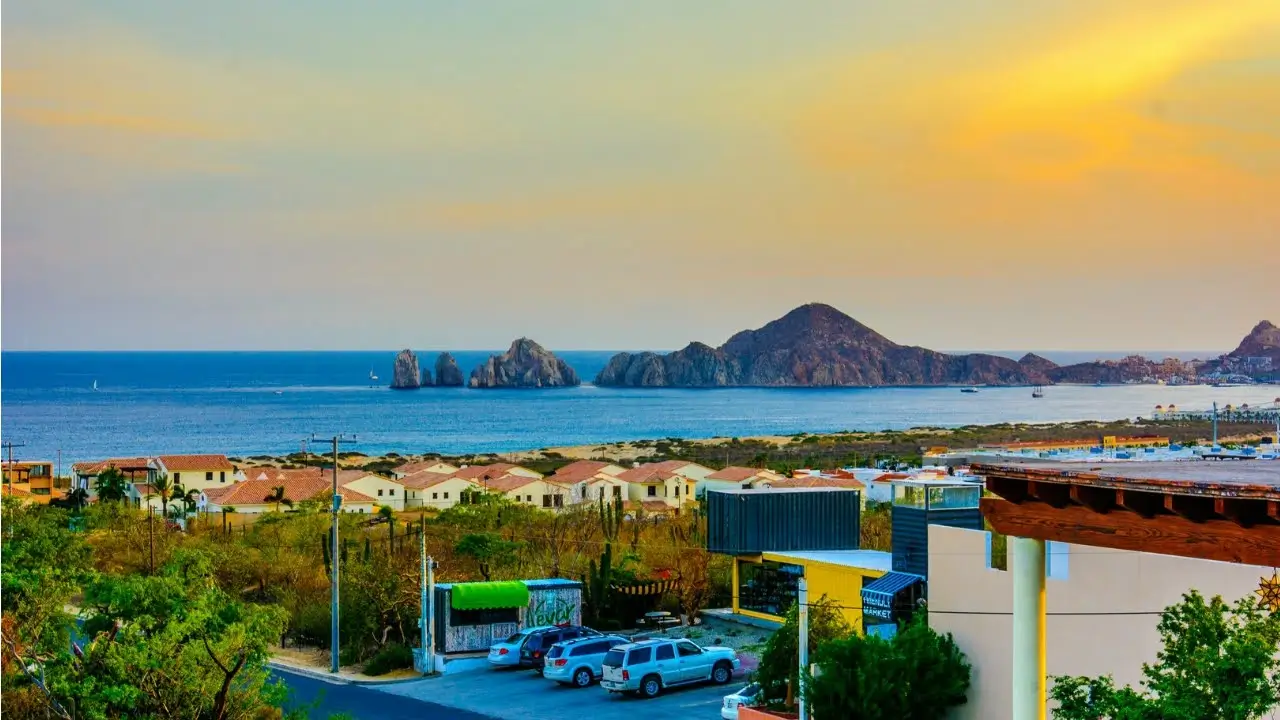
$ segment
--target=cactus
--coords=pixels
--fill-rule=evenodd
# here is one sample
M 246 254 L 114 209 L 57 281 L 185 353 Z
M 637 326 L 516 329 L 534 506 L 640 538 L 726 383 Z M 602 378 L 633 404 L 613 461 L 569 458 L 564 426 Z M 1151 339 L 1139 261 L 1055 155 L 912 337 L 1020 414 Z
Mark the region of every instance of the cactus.
M 342 565 L 346 566 L 348 557 L 348 550 L 349 538 L 343 538 L 342 540 L 340 553 L 341 553 L 340 561 Z
M 369 563 L 371 555 L 371 542 L 370 538 L 366 535 L 362 561 L 366 564 Z
M 589 575 L 583 578 L 584 600 L 584 605 L 590 609 L 591 623 L 597 623 L 604 617 L 612 581 L 612 543 L 606 543 L 598 566 L 595 560 L 589 561 Z
M 613 503 L 607 503 L 602 496 L 599 500 L 599 512 L 601 532 L 607 543 L 616 540 L 623 518 L 623 504 L 621 498 L 615 498 Z

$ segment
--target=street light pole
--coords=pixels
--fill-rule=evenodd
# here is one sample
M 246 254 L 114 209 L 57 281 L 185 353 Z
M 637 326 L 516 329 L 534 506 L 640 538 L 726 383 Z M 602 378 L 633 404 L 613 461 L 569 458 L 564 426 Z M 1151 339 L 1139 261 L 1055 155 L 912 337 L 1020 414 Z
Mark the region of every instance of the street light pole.
M 339 518 L 341 499 L 338 490 L 338 456 L 340 443 L 353 443 L 357 440 L 354 435 L 348 438 L 340 434 L 331 437 L 333 466 L 332 475 L 332 485 L 331 572 L 331 673 L 335 674 L 339 672 L 340 639 L 339 622 L 340 575 Z M 312 440 L 316 439 L 313 433 Z

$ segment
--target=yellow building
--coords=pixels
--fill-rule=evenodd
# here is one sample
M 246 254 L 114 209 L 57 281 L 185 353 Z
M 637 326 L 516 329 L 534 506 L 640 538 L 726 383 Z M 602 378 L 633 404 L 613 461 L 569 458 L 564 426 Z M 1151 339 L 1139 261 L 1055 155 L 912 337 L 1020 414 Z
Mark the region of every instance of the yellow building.
M 756 556 L 738 556 L 733 564 L 733 612 L 749 617 L 781 623 L 788 609 L 796 601 L 799 578 L 806 578 L 809 598 L 811 603 L 824 595 L 840 607 L 845 618 L 860 634 L 864 632 L 862 588 L 892 571 L 892 555 L 888 552 L 867 550 L 765 552 Z
M 36 502 L 46 505 L 50 500 L 60 498 L 64 494 L 55 487 L 54 466 L 52 462 L 44 461 L 4 461 L 3 466 L 3 492 L 12 495 L 25 493 Z

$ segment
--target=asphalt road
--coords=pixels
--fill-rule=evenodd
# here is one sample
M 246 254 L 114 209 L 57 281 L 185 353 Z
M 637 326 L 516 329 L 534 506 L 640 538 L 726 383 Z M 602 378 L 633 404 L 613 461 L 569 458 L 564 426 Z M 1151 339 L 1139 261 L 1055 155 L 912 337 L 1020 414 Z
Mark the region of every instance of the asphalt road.
M 330 683 L 285 671 L 273 670 L 272 677 L 282 679 L 292 691 L 288 705 L 290 709 L 317 703 L 309 712 L 311 720 L 324 720 L 334 713 L 344 712 L 360 720 L 493 720 L 489 716 L 413 698 L 378 691 L 365 686 Z

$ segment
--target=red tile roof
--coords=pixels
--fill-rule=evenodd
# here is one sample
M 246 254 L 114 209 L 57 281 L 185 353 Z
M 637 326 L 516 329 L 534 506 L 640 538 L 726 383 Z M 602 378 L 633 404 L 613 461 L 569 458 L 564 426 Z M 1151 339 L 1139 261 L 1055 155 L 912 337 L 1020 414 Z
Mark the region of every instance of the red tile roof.
M 645 483 L 649 484 L 654 483 L 664 482 L 672 477 L 676 477 L 676 473 L 660 469 L 652 465 L 644 465 L 639 467 L 626 470 L 618 475 L 617 478 L 626 482 L 637 483 Z
M 443 483 L 451 479 L 455 479 L 464 480 L 472 484 L 476 484 L 475 482 L 464 478 L 458 478 L 456 475 L 448 473 L 439 473 L 423 470 L 405 476 L 398 481 L 407 488 L 420 489 L 426 489 Z
M 293 472 L 284 470 L 265 478 L 246 480 L 227 487 L 205 491 L 206 498 L 222 506 L 272 504 L 265 499 L 274 493 L 276 487 L 284 487 L 284 497 L 295 503 L 310 500 L 324 500 L 331 496 L 332 485 L 330 480 L 317 474 L 287 474 Z M 345 487 L 339 487 L 339 495 L 349 502 L 376 502 L 373 498 Z
M 653 463 L 650 463 L 646 466 L 671 473 L 676 473 L 688 466 L 693 465 L 697 466 L 698 464 L 691 461 L 675 459 L 677 460 L 670 460 Z
M 466 479 L 497 478 L 505 475 L 518 466 L 508 463 L 495 463 L 487 465 L 475 465 L 462 468 L 453 475 Z
M 706 479 L 711 480 L 717 480 L 735 482 L 741 482 L 757 476 L 766 471 L 760 469 L 737 466 L 730 466 L 714 472 L 708 475 Z
M 109 468 L 116 468 L 124 471 L 133 470 L 146 470 L 150 469 L 148 458 L 142 457 L 132 458 L 113 458 L 102 460 L 76 463 L 72 465 L 73 472 L 83 476 L 95 476 Z
M 549 478 L 559 482 L 573 484 L 592 477 L 611 464 L 605 462 L 589 460 L 579 460 L 560 468 Z
M 775 488 L 829 488 L 852 489 L 858 490 L 865 489 L 865 484 L 853 478 L 809 476 L 797 478 L 785 478 L 771 481 L 770 485 Z
M 235 467 L 230 462 L 225 455 L 204 454 L 206 455 L 162 455 L 157 458 L 168 472 L 197 471 L 234 471 Z
M 501 492 L 508 492 L 522 488 L 532 483 L 539 482 L 539 479 L 520 475 L 504 475 L 504 476 L 487 480 L 479 484 L 489 490 Z
M 406 475 L 414 474 L 438 465 L 450 465 L 440 460 L 424 460 L 405 463 L 394 468 L 395 472 Z

